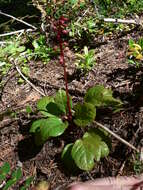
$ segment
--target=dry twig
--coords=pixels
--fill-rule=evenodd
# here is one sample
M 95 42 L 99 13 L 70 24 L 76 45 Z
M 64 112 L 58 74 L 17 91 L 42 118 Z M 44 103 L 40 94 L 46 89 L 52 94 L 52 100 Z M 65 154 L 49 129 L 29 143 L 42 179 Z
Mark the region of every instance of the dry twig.
M 19 68 L 16 64 L 14 61 L 15 67 L 17 71 L 24 80 L 35 90 L 40 94 L 43 96 L 46 96 L 44 95 L 46 94 L 41 91 L 33 84 L 25 77 Z
M 125 24 L 129 24 L 142 25 L 142 21 L 139 19 L 131 20 L 133 19 L 128 20 L 124 19 L 119 19 L 107 18 L 102 19 L 105 21 L 103 22 L 109 22 L 118 23 L 116 24 L 120 23 Z
M 12 18 L 13 19 L 26 25 L 34 29 L 34 30 L 38 29 L 36 27 L 24 21 L 13 16 L 3 12 L 0 10 L 0 14 L 5 16 L 8 17 Z
M 139 152 L 139 150 L 131 144 L 125 140 L 123 139 L 119 136 L 103 125 L 95 121 L 94 122 L 95 124 L 106 131 L 117 139 L 121 142 L 123 143 L 132 149 L 138 152 Z
M 0 37 L 4 37 L 10 35 L 12 35 L 25 32 L 30 32 L 34 30 L 32 29 L 28 29 L 24 30 L 26 29 L 23 29 L 15 31 L 2 34 L 0 34 Z

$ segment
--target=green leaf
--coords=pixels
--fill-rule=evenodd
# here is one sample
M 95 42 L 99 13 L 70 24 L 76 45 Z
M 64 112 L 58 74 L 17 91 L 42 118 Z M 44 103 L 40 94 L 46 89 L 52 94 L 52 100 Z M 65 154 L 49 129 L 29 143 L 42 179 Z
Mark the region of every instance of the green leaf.
M 102 107 L 100 106 L 105 107 L 110 106 L 117 107 L 122 105 L 122 102 L 119 100 L 114 98 L 113 95 L 112 90 L 110 89 L 103 88 L 105 87 L 101 85 L 97 85 L 97 86 L 90 88 L 85 95 L 84 99 L 86 103 L 87 102 L 90 103 L 97 107 Z
M 10 180 L 8 180 L 6 184 L 3 188 L 3 190 L 8 190 L 11 186 L 15 184 L 15 180 L 14 182 L 11 178 Z
M 35 133 L 35 141 L 36 145 L 41 145 L 47 140 L 48 140 L 49 137 L 55 137 L 59 136 L 64 133 L 64 132 L 68 126 L 68 123 L 66 122 L 64 123 L 60 118 L 54 117 L 50 117 L 52 118 L 45 119 L 41 119 L 34 122 L 33 122 L 32 126 L 30 130 L 31 133 Z
M 73 158 L 76 164 L 81 170 L 85 170 L 88 171 L 93 169 L 94 165 L 94 156 L 95 158 L 94 154 L 95 150 L 94 152 L 94 147 L 89 143 L 88 142 L 81 139 L 79 140 L 78 140 L 74 143 L 71 154 L 72 154 L 72 158 Z
M 47 105 L 51 102 L 54 102 L 54 99 L 53 98 L 49 96 L 46 96 L 44 97 L 39 100 L 38 99 L 37 105 L 37 109 L 40 111 L 47 111 L 47 107 L 46 109 Z
M 46 108 L 48 113 L 52 115 L 58 116 L 62 115 L 63 111 L 62 113 L 62 110 L 61 110 L 59 105 L 53 102 L 50 102 L 47 106 Z
M 43 128 L 43 126 L 45 123 L 46 119 L 41 119 L 34 121 L 32 124 L 32 125 L 30 129 L 30 133 L 34 133 L 40 129 L 42 126 Z
M 40 112 L 41 113 L 45 116 L 48 117 L 53 117 L 53 115 L 48 112 L 47 108 L 48 104 L 52 103 L 50 102 L 54 102 L 54 101 L 53 97 L 47 96 L 43 97 L 42 99 L 38 100 L 37 104 L 37 108 Z
M 122 102 L 120 100 L 116 99 L 113 97 L 113 93 L 111 89 L 104 89 L 103 94 L 103 106 L 107 107 L 108 106 L 114 106 L 112 107 L 116 106 L 114 107 L 118 106 L 117 107 L 122 105 Z
M 135 44 L 134 40 L 130 39 L 129 40 L 129 45 L 130 47 L 134 47 L 134 42 Z
M 4 180 L 5 179 L 7 174 L 8 174 L 10 170 L 10 166 L 9 163 L 5 162 L 3 166 L 1 167 L 0 168 L 0 180 Z
M 92 104 L 88 103 L 82 103 L 84 104 L 79 103 L 74 106 L 75 113 L 75 117 L 74 122 L 77 126 L 84 127 L 88 125 L 89 124 L 94 121 L 96 114 L 96 110 L 94 106 Z
M 73 147 L 73 143 L 69 143 L 71 144 L 68 144 L 65 146 L 61 156 L 62 160 L 63 161 L 65 166 L 68 170 L 70 173 L 74 173 L 78 171 L 78 169 L 71 155 L 72 147 Z
M 90 143 L 92 147 L 93 145 L 94 149 L 94 153 L 96 161 L 100 161 L 100 158 L 106 157 L 109 153 L 109 149 L 107 143 L 110 143 L 110 139 L 105 134 L 103 131 L 96 129 L 90 129 L 89 131 L 85 133 L 83 137 L 84 141 Z
M 12 173 L 12 179 L 13 181 L 17 181 L 22 177 L 22 173 L 21 168 L 18 168 L 17 170 Z
M 109 155 L 109 150 L 108 145 L 104 142 L 102 140 L 101 145 L 101 158 L 103 158 Z
M 3 190 L 8 190 L 9 188 L 10 187 L 16 183 L 22 176 L 22 172 L 20 168 L 17 169 L 17 170 L 12 173 L 12 179 L 8 180 L 5 186 L 4 186 Z
M 97 160 L 95 161 L 99 161 L 101 157 L 101 153 L 100 142 L 101 140 L 99 136 L 95 134 L 94 133 L 94 137 L 92 136 L 87 132 L 88 133 L 85 133 L 83 137 L 84 141 L 90 143 L 91 146 L 93 146 L 94 154 L 94 158 Z
M 54 99 L 55 102 L 61 111 L 62 113 L 66 114 L 67 110 L 67 99 L 66 92 L 63 90 L 59 90 L 56 94 L 55 98 Z M 72 109 L 72 100 L 70 96 L 70 105 Z
M 31 106 L 27 105 L 26 107 L 26 111 L 29 115 L 30 114 L 33 112 Z
M 73 5 L 77 4 L 78 0 L 70 0 L 70 3 Z
M 104 90 L 104 86 L 98 85 L 96 86 L 88 89 L 88 90 L 85 95 L 84 100 L 84 101 L 92 104 L 97 107 L 101 106 L 102 104 L 102 94 Z
M 83 59 L 84 61 L 84 56 L 82 54 L 76 53 L 75 55 L 79 58 Z
M 35 177 L 30 177 L 26 179 L 24 186 L 21 187 L 20 190 L 27 190 L 28 188 L 31 184 L 34 178 Z
M 35 39 L 32 43 L 32 44 L 36 50 L 37 49 L 39 48 L 39 45 Z
M 25 50 L 25 46 L 21 46 L 17 48 L 18 53 L 19 52 L 23 52 Z

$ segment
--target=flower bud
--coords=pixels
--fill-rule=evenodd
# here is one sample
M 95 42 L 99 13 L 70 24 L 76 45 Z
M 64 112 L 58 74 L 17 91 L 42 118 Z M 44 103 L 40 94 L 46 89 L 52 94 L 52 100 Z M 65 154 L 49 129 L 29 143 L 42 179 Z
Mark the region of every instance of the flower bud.
M 62 17 L 61 15 L 60 20 L 67 21 L 68 21 L 68 18 L 67 18 L 63 16 Z
M 62 34 L 68 34 L 68 31 L 66 30 L 62 30 Z

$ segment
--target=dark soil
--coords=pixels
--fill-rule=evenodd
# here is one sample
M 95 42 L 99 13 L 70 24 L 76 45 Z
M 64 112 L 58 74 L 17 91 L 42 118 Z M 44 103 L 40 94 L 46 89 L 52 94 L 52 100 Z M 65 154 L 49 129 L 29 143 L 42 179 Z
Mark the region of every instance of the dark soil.
M 26 82 L 20 85 L 17 83 L 18 75 L 14 68 L 9 71 L 7 76 L 2 79 L 5 85 L 1 92 L 0 113 L 0 145 L 1 149 L 0 154 L 0 166 L 7 160 L 11 165 L 12 169 L 18 166 L 22 167 L 23 173 L 24 176 L 35 175 L 35 181 L 36 183 L 42 179 L 49 181 L 51 188 L 56 190 L 63 189 L 65 186 L 74 181 L 84 181 L 94 179 L 98 177 L 125 175 L 131 175 L 136 173 L 133 168 L 136 155 L 137 154 L 128 147 L 112 137 L 112 148 L 109 156 L 99 162 L 91 172 L 81 172 L 76 175 L 73 175 L 65 170 L 60 158 L 62 148 L 71 137 L 67 136 L 62 136 L 56 139 L 48 140 L 43 147 L 39 148 L 35 147 L 34 142 L 28 131 L 32 122 L 36 116 L 34 115 L 29 116 L 26 112 L 26 105 L 31 105 L 34 111 L 36 108 L 36 102 L 41 96 L 28 84 Z M 128 65 L 126 53 L 129 38 L 137 39 L 142 36 L 142 31 L 132 31 L 132 33 L 124 35 L 118 38 L 114 38 L 103 45 L 95 46 L 97 63 L 91 71 L 85 75 L 78 74 L 74 62 L 75 57 L 73 52 L 67 48 L 65 50 L 69 84 L 69 90 L 74 102 L 81 101 L 87 88 L 97 84 L 101 84 L 108 88 L 111 88 L 114 92 L 114 96 L 121 99 L 124 104 L 123 110 L 118 113 L 113 113 L 109 110 L 97 110 L 97 116 L 96 120 L 106 126 L 139 149 L 143 146 L 142 135 L 143 137 L 143 98 L 142 94 L 143 90 L 143 67 L 138 68 Z M 64 87 L 63 69 L 56 59 L 45 65 L 41 62 L 29 62 L 30 72 L 29 79 L 36 87 L 47 95 L 52 95 L 59 89 Z M 83 135 L 81 130 L 73 133 L 73 138 Z M 15 113 L 15 117 L 11 117 L 11 113 Z

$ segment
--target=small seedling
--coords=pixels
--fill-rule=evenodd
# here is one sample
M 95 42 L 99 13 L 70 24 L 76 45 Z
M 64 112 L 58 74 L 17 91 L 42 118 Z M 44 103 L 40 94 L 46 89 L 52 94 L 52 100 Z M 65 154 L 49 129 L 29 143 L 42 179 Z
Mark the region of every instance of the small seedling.
M 143 58 L 143 39 L 138 40 L 136 44 L 131 38 L 129 41 L 129 45 L 128 54 L 127 54 L 129 58 L 128 61 L 130 64 L 135 64 L 133 65 L 140 66 L 142 64 Z
M 133 168 L 136 175 L 138 175 L 142 173 L 143 171 L 143 164 L 141 159 L 140 161 L 140 154 L 136 154 L 135 156 L 136 156 L 134 161 L 133 164 Z
M 85 46 L 82 54 L 76 53 L 77 59 L 76 64 L 78 68 L 79 69 L 80 69 L 84 71 L 88 71 L 96 64 L 95 57 L 95 51 L 93 50 L 88 50 L 87 46 Z
M 19 182 L 22 177 L 22 173 L 21 168 L 19 168 L 13 171 L 11 171 L 9 163 L 5 162 L 3 165 L 3 166 L 0 167 L 0 184 L 3 184 L 3 190 L 7 190 L 12 187 Z M 20 184 L 20 190 L 27 190 L 31 184 L 33 180 L 33 177 L 30 177 L 26 179 L 24 183 L 25 184 L 21 186 Z
M 41 36 L 37 39 L 33 40 L 32 44 L 34 48 L 34 50 L 33 51 L 29 49 L 27 52 L 30 56 L 31 59 L 34 59 L 32 58 L 42 60 L 44 64 L 48 63 L 53 56 L 58 55 L 59 51 L 58 48 L 55 52 L 55 50 L 52 49 L 54 48 L 48 47 L 47 46 L 46 41 L 46 37 L 43 35 L 39 35 Z

